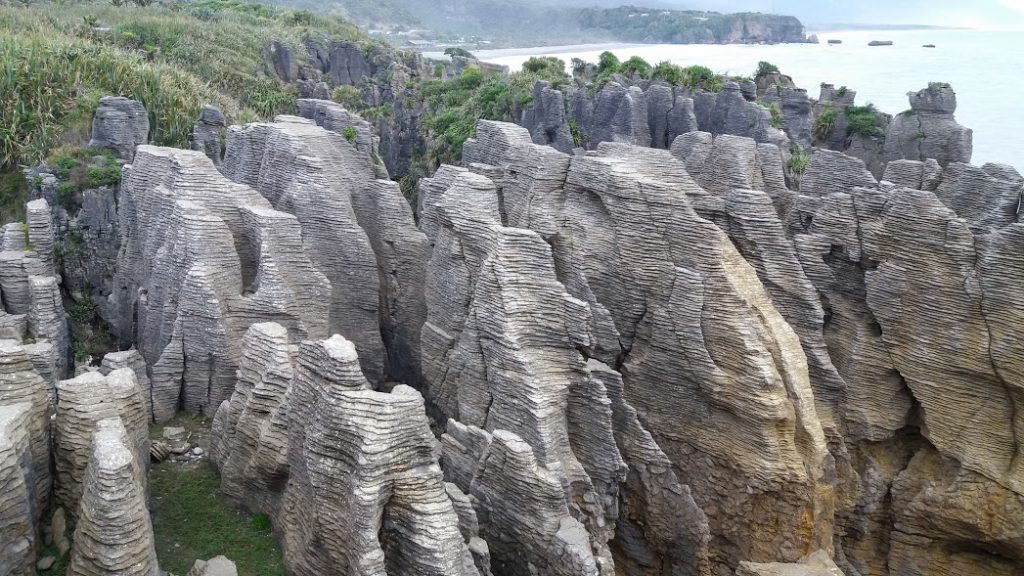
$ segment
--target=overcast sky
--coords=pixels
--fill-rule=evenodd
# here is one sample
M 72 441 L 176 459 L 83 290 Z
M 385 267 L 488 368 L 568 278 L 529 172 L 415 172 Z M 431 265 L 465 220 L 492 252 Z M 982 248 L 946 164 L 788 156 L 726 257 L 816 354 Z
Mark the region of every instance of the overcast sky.
M 920 24 L 988 28 L 1007 28 L 1024 29 L 1024 0 L 660 0 L 660 3 L 685 8 L 707 9 L 725 12 L 738 11 L 756 11 L 794 15 L 806 23 Z M 643 0 L 629 0 L 633 4 L 644 5 Z

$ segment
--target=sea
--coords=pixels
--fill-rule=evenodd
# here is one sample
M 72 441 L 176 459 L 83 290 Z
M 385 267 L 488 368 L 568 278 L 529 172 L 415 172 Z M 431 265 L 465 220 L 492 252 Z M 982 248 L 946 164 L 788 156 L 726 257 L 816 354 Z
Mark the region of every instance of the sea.
M 850 31 L 817 32 L 820 44 L 741 45 L 713 45 L 615 44 L 560 46 L 474 51 L 479 60 L 507 65 L 515 72 L 530 56 L 556 56 L 568 63 L 574 56 L 595 63 L 600 53 L 608 49 L 624 60 L 635 55 L 653 64 L 666 60 L 684 66 L 701 63 L 717 72 L 738 75 L 751 75 L 760 61 L 768 61 L 776 65 L 811 96 L 817 98 L 821 82 L 846 87 L 857 92 L 857 105 L 873 103 L 882 111 L 893 114 L 909 109 L 907 93 L 922 89 L 930 82 L 950 83 L 957 95 L 956 121 L 973 129 L 973 163 L 979 165 L 990 162 L 1009 164 L 1024 173 L 1024 32 L 935 29 L 922 30 Z M 871 40 L 890 40 L 893 46 L 868 47 Z M 842 44 L 827 44 L 830 39 L 842 40 Z M 936 48 L 924 48 L 924 44 L 934 44 Z

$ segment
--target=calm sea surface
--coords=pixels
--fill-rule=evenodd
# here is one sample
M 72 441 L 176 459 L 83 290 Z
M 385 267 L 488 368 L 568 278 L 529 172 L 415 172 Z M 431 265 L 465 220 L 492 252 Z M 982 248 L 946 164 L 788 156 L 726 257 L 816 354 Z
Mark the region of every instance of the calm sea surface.
M 895 114 L 910 107 L 905 93 L 924 88 L 928 82 L 946 82 L 952 85 L 958 96 L 957 120 L 974 130 L 974 163 L 998 162 L 1012 165 L 1024 174 L 1024 33 L 948 30 L 920 31 L 859 31 L 818 33 L 822 44 L 750 45 L 588 45 L 476 51 L 481 60 L 508 65 L 514 71 L 530 56 L 556 56 L 567 61 L 576 56 L 595 63 L 601 51 L 610 50 L 623 60 L 636 54 L 652 64 L 665 60 L 681 65 L 702 64 L 722 73 L 750 75 L 761 60 L 772 62 L 816 99 L 822 82 L 848 87 L 856 91 L 858 104 L 874 103 L 880 110 Z M 887 47 L 868 47 L 870 40 L 892 40 L 895 45 Z M 827 45 L 827 39 L 841 39 L 842 45 Z M 934 49 L 923 48 L 922 44 L 936 44 Z

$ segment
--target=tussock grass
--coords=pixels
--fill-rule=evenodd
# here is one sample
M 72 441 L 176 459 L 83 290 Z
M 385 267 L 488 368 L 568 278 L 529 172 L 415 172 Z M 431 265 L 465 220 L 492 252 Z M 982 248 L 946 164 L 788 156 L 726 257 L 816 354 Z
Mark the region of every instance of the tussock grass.
M 0 7 L 0 169 L 36 162 L 59 144 L 83 145 L 99 98 L 105 95 L 120 95 L 141 100 L 150 114 L 151 140 L 160 145 L 186 146 L 196 115 L 204 104 L 218 104 L 233 120 L 254 120 L 293 110 L 296 91 L 273 76 L 273 59 L 266 51 L 274 40 L 290 47 L 297 58 L 305 54 L 300 45 L 304 38 L 368 41 L 355 26 L 341 19 L 247 4 L 229 0 L 204 0 L 199 2 L 143 7 L 115 7 L 106 1 Z

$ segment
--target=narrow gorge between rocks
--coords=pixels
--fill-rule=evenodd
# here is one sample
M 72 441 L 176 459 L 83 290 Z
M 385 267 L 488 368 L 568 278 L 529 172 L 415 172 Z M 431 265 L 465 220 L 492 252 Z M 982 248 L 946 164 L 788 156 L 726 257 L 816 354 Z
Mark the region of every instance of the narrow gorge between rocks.
M 25 171 L 33 189 L 24 224 L 7 224 L 0 239 L 0 575 L 34 575 L 45 542 L 63 541 L 71 575 L 160 575 L 151 511 L 150 459 L 167 457 L 148 432 L 184 411 L 210 418 L 207 447 L 193 452 L 215 468 L 223 497 L 245 513 L 268 519 L 291 576 L 1024 576 L 1024 228 L 1020 215 L 1023 179 L 1011 166 L 971 166 L 971 131 L 955 122 L 956 95 L 939 82 L 909 96 L 910 110 L 883 118 L 870 136 L 846 130 L 856 119 L 855 92 L 824 85 L 816 102 L 776 72 L 746 83 L 726 81 L 719 91 L 692 90 L 618 75 L 592 93 L 538 82 L 515 123 L 479 119 L 457 165 L 444 164 L 416 183 L 414 206 L 391 177 L 407 170 L 417 135 L 409 116 L 376 123 L 328 99 L 300 98 L 294 114 L 233 126 L 212 106 L 197 118 L 191 150 L 150 145 L 147 110 L 128 98 L 102 98 L 93 124 L 91 145 L 110 154 L 82 161 L 121 165 L 120 182 L 83 191 L 71 210 L 58 174 L 43 165 Z M 116 350 L 90 363 L 72 355 L 72 320 L 62 290 L 90 302 Z M 316 78 L 294 78 L 311 97 L 341 58 L 366 58 L 334 47 Z M 219 558 L 189 574 L 227 575 Z M 832 132 L 818 129 L 831 107 Z

